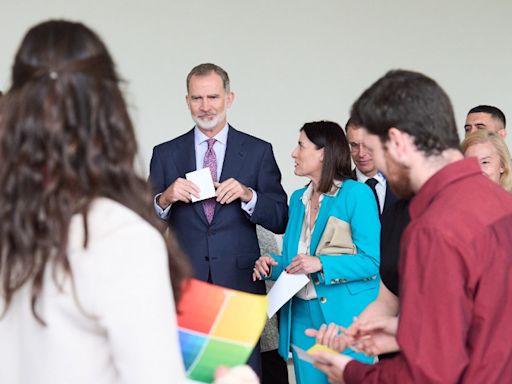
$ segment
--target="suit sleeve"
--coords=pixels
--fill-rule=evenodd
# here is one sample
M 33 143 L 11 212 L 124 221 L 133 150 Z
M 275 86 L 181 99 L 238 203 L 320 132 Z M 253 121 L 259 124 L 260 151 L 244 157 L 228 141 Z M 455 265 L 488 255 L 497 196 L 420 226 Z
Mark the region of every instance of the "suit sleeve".
M 257 202 L 253 213 L 250 219 L 254 224 L 258 224 L 271 231 L 278 234 L 284 233 L 287 224 L 288 218 L 287 196 L 281 185 L 281 174 L 278 167 L 270 144 L 267 144 L 264 151 L 258 171 L 257 182 Z
M 365 188 L 350 188 L 345 199 L 339 203 L 346 204 L 352 232 L 352 239 L 357 248 L 357 252 L 355 255 L 347 254 L 341 254 L 336 256 L 326 255 L 319 255 L 323 268 L 323 282 L 327 285 L 331 284 L 348 283 L 355 281 L 368 281 L 377 279 L 379 274 L 380 254 L 379 246 L 380 244 L 380 225 L 376 203 L 374 198 L 370 189 L 363 186 Z M 321 274 L 317 274 L 322 282 Z
M 150 163 L 150 170 L 149 181 L 153 192 L 153 196 L 163 192 L 167 187 L 165 184 L 165 175 L 163 165 L 160 154 L 157 147 L 154 147 L 152 157 Z

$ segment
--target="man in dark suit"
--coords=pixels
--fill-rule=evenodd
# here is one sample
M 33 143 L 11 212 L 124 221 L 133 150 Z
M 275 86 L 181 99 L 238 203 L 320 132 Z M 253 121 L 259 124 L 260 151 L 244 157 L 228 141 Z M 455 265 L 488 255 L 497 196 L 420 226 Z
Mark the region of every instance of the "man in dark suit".
M 386 179 L 382 173 L 376 168 L 372 155 L 368 150 L 364 144 L 364 139 L 366 134 L 366 130 L 362 129 L 353 123 L 349 119 L 345 127 L 348 142 L 350 146 L 352 159 L 356 167 L 353 172 L 353 178 L 368 185 L 374 193 L 379 209 L 380 216 L 388 210 L 397 199 L 389 187 Z
M 288 218 L 287 197 L 281 185 L 281 175 L 274 157 L 271 144 L 237 130 L 227 123 L 226 112 L 233 102 L 234 94 L 230 89 L 228 74 L 217 65 L 208 63 L 193 67 L 187 78 L 187 92 L 186 101 L 196 125 L 193 129 L 179 137 L 155 147 L 150 166 L 150 177 L 155 197 L 155 208 L 159 216 L 167 221 L 188 256 L 194 270 L 196 278 L 222 286 L 247 292 L 265 294 L 265 287 L 263 281 L 252 282 L 252 269 L 260 254 L 256 232 L 256 223 L 278 235 L 284 232 Z M 198 197 L 199 189 L 193 182 L 185 179 L 185 173 L 209 167 L 216 187 L 216 198 L 191 203 L 192 195 Z M 259 373 L 259 348 L 257 348 L 250 361 L 253 368 Z

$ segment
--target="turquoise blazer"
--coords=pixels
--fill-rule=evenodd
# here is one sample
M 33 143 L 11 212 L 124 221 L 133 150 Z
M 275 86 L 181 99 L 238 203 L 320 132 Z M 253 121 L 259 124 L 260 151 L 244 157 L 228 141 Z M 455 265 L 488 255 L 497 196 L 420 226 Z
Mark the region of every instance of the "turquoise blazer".
M 352 239 L 357 248 L 357 254 L 318 255 L 324 271 L 311 274 L 326 323 L 334 322 L 345 327 L 349 326 L 353 320 L 378 294 L 380 253 L 380 224 L 377 205 L 372 191 L 367 185 L 347 178 L 334 196 L 324 195 L 311 238 L 310 251 L 314 255 L 329 217 L 333 216 L 351 224 Z M 272 255 L 279 265 L 272 267 L 270 279 L 276 280 L 297 254 L 300 236 L 305 212 L 305 207 L 301 199 L 306 187 L 294 192 L 290 200 L 289 219 L 283 241 L 282 255 Z M 292 299 L 281 308 L 279 328 L 280 332 L 279 345 L 279 353 L 286 361 L 290 350 L 290 333 L 293 316 Z M 371 363 L 374 359 L 362 354 L 345 349 L 345 353 L 361 361 Z

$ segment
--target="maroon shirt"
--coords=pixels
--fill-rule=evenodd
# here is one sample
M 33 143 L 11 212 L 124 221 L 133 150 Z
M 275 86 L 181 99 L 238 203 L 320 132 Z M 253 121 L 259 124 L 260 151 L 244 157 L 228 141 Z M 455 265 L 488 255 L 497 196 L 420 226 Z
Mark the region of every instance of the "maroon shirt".
M 401 243 L 400 268 L 400 318 L 397 337 L 402 353 L 394 358 L 371 366 L 352 360 L 345 369 L 344 378 L 347 384 L 356 383 L 512 383 L 512 195 L 483 175 L 476 160 L 469 158 L 451 164 L 443 168 L 428 180 L 413 199 L 410 206 L 411 222 L 404 233 Z

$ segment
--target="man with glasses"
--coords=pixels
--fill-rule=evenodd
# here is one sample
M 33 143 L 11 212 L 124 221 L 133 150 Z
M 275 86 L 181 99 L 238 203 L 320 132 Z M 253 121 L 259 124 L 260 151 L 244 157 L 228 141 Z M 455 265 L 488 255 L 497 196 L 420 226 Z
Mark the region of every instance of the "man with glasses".
M 388 186 L 386 179 L 382 173 L 378 171 L 375 165 L 372 154 L 364 144 L 364 139 L 366 131 L 357 126 L 349 119 L 345 127 L 348 142 L 350 146 L 352 159 L 355 165 L 353 176 L 354 179 L 367 184 L 373 190 L 379 209 L 379 214 L 382 215 L 396 200 L 395 196 Z

